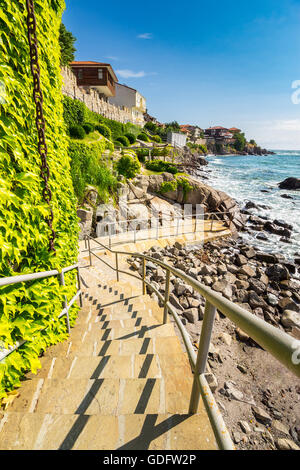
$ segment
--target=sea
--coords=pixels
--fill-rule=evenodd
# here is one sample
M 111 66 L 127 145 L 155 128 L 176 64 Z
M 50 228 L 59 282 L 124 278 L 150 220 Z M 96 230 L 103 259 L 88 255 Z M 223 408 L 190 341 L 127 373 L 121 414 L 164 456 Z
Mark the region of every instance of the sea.
M 300 178 L 300 151 L 293 151 L 273 150 L 276 155 L 258 156 L 208 156 L 209 170 L 207 183 L 216 189 L 224 191 L 238 202 L 242 209 L 248 201 L 252 201 L 258 205 L 264 205 L 269 209 L 250 210 L 253 214 L 266 216 L 272 220 L 279 219 L 285 221 L 293 226 L 292 236 L 289 243 L 281 242 L 279 236 L 267 233 L 269 239 L 265 241 L 255 239 L 258 232 L 242 235 L 245 239 L 266 252 L 281 253 L 292 261 L 296 253 L 300 253 L 300 191 L 282 190 L 278 188 L 278 183 L 289 177 L 295 177 Z M 293 198 L 287 199 L 280 197 L 285 193 Z

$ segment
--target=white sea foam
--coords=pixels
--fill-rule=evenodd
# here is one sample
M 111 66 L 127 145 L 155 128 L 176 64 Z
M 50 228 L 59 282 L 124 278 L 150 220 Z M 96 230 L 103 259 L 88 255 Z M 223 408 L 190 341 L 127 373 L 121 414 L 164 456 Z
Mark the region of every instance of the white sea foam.
M 267 251 L 273 251 L 282 252 L 291 259 L 295 252 L 300 252 L 300 191 L 279 190 L 278 183 L 291 176 L 300 177 L 300 152 L 290 151 L 282 151 L 276 155 L 272 156 L 225 156 L 208 158 L 210 165 L 210 170 L 208 183 L 215 188 L 225 192 L 235 199 L 243 207 L 246 201 L 252 201 L 260 205 L 268 206 L 268 209 L 261 209 L 259 214 L 268 216 L 271 220 L 281 219 L 294 226 L 290 244 L 280 242 L 280 237 L 271 235 L 266 243 L 248 236 L 256 245 Z M 293 196 L 293 200 L 281 198 L 284 193 Z

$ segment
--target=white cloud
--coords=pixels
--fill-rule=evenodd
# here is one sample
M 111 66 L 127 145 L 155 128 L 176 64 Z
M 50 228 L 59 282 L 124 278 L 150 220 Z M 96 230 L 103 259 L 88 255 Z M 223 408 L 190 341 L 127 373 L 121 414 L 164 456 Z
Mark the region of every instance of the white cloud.
M 245 123 L 246 137 L 255 139 L 258 144 L 269 149 L 276 149 L 295 150 L 300 149 L 300 119 L 281 120 L 258 121 Z
M 141 39 L 152 39 L 153 37 L 152 33 L 141 33 L 143 34 L 139 34 L 137 37 Z
M 141 78 L 146 76 L 146 74 L 144 71 L 136 72 L 132 71 L 132 70 L 125 69 L 123 70 L 117 70 L 116 72 L 120 77 L 125 78 Z
M 117 61 L 120 59 L 118 57 L 114 56 L 107 56 L 104 58 L 111 60 Z

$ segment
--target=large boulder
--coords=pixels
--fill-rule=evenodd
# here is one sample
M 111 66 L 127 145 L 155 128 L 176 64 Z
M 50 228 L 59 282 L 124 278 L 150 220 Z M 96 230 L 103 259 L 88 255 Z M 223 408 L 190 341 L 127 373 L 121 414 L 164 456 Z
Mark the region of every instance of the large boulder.
M 290 177 L 279 183 L 279 188 L 282 189 L 286 189 L 293 190 L 300 189 L 300 178 Z
M 164 193 L 164 197 L 173 202 L 181 204 L 186 203 L 194 206 L 198 205 L 202 205 L 205 212 L 213 212 L 220 213 L 220 219 L 227 221 L 233 231 L 240 229 L 244 226 L 245 221 L 241 213 L 235 200 L 222 191 L 218 191 L 203 183 L 190 177 L 188 177 L 191 188 L 184 197 L 183 190 L 179 187 L 175 190 Z M 160 194 L 160 189 L 163 182 L 169 182 L 174 180 L 174 176 L 165 172 L 159 175 L 141 176 L 132 181 L 135 186 L 141 188 L 151 194 Z

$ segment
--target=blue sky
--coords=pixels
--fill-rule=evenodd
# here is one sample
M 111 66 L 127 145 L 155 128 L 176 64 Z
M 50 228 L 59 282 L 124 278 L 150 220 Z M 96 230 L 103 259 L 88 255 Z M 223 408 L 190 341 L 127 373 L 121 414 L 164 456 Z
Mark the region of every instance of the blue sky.
M 64 25 L 76 35 L 77 60 L 108 61 L 116 72 L 120 82 L 136 88 L 146 97 L 148 111 L 162 122 L 176 120 L 181 124 L 196 124 L 204 128 L 214 125 L 243 128 L 248 138 L 255 138 L 258 143 L 269 148 L 300 149 L 300 92 L 293 100 L 299 104 L 292 103 L 293 82 L 300 79 L 300 0 L 235 0 L 185 1 L 169 0 L 146 2 L 135 1 L 127 2 L 116 0 L 110 3 L 97 0 L 66 0 L 67 9 L 63 17 Z

